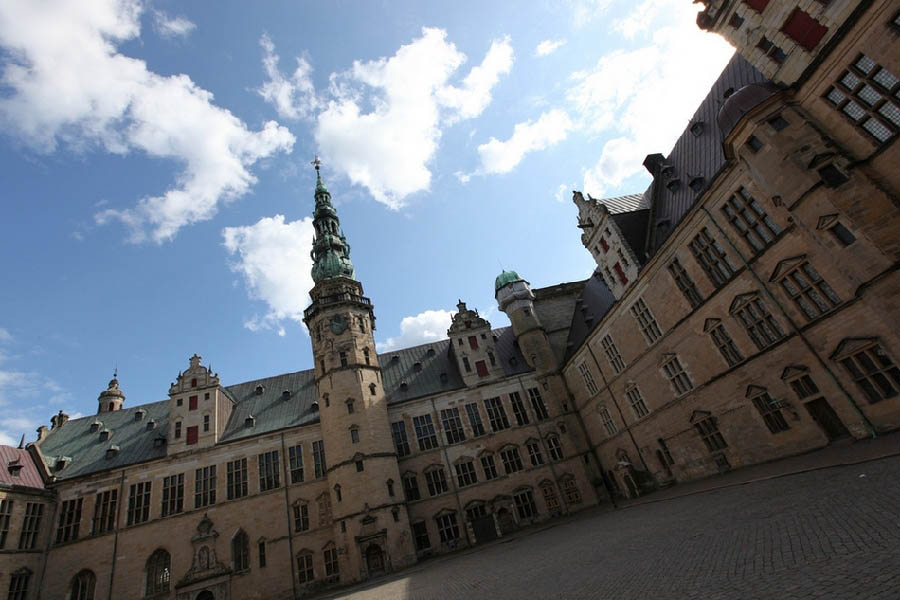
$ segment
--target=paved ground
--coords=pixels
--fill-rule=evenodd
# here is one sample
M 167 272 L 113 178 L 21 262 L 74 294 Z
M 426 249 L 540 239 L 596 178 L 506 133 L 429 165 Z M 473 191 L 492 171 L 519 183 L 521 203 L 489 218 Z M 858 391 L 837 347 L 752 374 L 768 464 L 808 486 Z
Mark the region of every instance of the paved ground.
M 900 599 L 900 455 L 869 462 L 823 469 L 635 506 L 612 512 L 597 510 L 560 522 L 557 526 L 531 532 L 451 556 L 437 558 L 393 576 L 330 596 L 360 600 L 489 599 L 671 599 L 694 598 L 712 599 L 829 598 Z

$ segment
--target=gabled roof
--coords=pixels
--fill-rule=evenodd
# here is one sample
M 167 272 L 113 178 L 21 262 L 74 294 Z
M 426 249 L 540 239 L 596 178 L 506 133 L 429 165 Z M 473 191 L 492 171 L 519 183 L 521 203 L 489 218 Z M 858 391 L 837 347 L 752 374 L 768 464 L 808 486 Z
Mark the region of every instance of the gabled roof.
M 619 228 L 624 239 L 641 264 L 646 263 L 646 257 L 644 251 L 646 240 L 647 227 L 650 213 L 649 209 L 641 209 L 628 212 L 619 213 L 611 215 L 611 217 Z
M 640 194 L 631 194 L 610 198 L 596 199 L 601 203 L 605 205 L 610 214 L 616 214 L 649 208 L 649 202 L 646 198 L 644 193 Z
M 29 452 L 25 449 L 8 446 L 0 445 L 0 486 L 20 486 L 28 488 L 44 489 L 44 484 L 41 476 Z
M 595 271 L 591 278 L 586 283 L 583 292 L 576 304 L 572 319 L 566 346 L 565 360 L 567 361 L 579 350 L 593 330 L 597 327 L 605 315 L 609 312 L 616 300 L 612 293 L 607 286 L 599 272 Z
M 314 370 L 304 370 L 246 382 L 226 387 L 225 391 L 236 403 L 219 443 L 237 440 L 290 427 L 312 424 L 319 420 L 319 413 L 312 405 L 317 399 Z M 245 427 L 245 421 L 250 415 L 255 419 L 253 427 Z M 261 393 L 256 392 L 261 385 Z

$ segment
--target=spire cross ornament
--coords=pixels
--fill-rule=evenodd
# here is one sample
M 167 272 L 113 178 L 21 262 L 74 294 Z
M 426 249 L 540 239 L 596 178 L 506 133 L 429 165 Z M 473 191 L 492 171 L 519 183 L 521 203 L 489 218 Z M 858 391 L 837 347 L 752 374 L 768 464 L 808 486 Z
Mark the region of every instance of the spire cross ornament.
M 320 170 L 320 166 L 322 162 L 318 156 L 316 154 L 314 159 L 310 164 L 314 165 L 315 169 L 318 172 Z

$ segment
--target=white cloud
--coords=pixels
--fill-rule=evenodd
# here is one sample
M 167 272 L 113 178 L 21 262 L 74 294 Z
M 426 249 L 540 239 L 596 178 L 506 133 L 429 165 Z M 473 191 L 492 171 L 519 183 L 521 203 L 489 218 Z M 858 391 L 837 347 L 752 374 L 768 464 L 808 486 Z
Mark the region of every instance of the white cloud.
M 308 292 L 313 286 L 310 270 L 312 265 L 310 254 L 314 233 L 311 217 L 286 223 L 283 215 L 263 218 L 253 225 L 227 228 L 223 230 L 224 244 L 230 255 L 236 255 L 236 261 L 231 266 L 232 270 L 242 275 L 250 297 L 264 301 L 268 306 L 268 312 L 262 316 L 256 315 L 245 321 L 245 327 L 253 331 L 264 329 L 272 329 L 285 336 L 284 320 L 302 321 L 302 312 L 309 302 Z
M 566 191 L 571 187 L 567 184 L 562 182 L 558 187 L 554 195 L 555 200 L 560 203 L 564 202 Z
M 303 57 L 296 57 L 297 67 L 291 77 L 285 77 L 278 69 L 279 56 L 275 52 L 275 46 L 268 35 L 264 34 L 259 41 L 264 51 L 263 66 L 268 79 L 257 91 L 265 100 L 274 106 L 277 112 L 282 118 L 293 119 L 307 118 L 312 115 L 319 105 L 311 77 L 312 67 Z
M 14 339 L 7 329 L 0 327 L 0 343 L 9 343 Z
M 576 27 L 581 27 L 589 24 L 593 21 L 604 17 L 612 4 L 613 0 L 568 0 L 568 4 L 570 9 L 573 22 Z
M 632 13 L 619 22 L 618 30 L 635 36 L 641 29 L 626 24 L 652 20 L 651 12 L 657 12 L 659 21 L 665 24 L 649 32 L 647 44 L 630 51 L 619 50 L 601 58 L 592 69 L 573 74 L 568 98 L 574 108 L 578 128 L 597 133 L 605 133 L 611 138 L 604 144 L 599 160 L 584 173 L 584 189 L 595 196 L 600 196 L 629 177 L 642 171 L 645 155 L 656 152 L 668 153 L 735 50 L 718 36 L 709 35 L 696 27 L 696 7 L 679 0 L 655 0 L 649 9 L 646 2 L 636 6 Z
M 509 72 L 514 58 L 509 38 L 494 42 L 480 65 L 473 67 L 458 86 L 449 81 L 467 58 L 446 40 L 446 31 L 424 27 L 422 36 L 403 46 L 392 57 L 356 63 L 347 72 L 332 74 L 327 107 L 318 114 L 314 135 L 324 159 L 353 182 L 366 187 L 375 199 L 394 209 L 402 207 L 410 194 L 429 189 L 431 178 L 429 165 L 435 154 L 444 128 L 459 120 L 477 117 L 491 101 L 491 90 L 502 74 Z
M 639 33 L 648 31 L 655 19 L 666 6 L 665 1 L 655 0 L 644 0 L 623 18 L 615 20 L 612 25 L 612 29 L 620 33 L 627 39 L 632 39 Z
M 400 336 L 390 337 L 386 341 L 375 344 L 378 352 L 387 352 L 392 350 L 406 348 L 447 338 L 447 331 L 450 327 L 453 311 L 440 310 L 427 310 L 414 316 L 408 316 L 403 318 L 400 325 Z
M 566 43 L 566 40 L 543 40 L 536 46 L 535 53 L 536 56 L 541 57 L 549 55 Z
M 156 10 L 153 13 L 154 18 L 153 22 L 155 31 L 163 37 L 169 38 L 180 37 L 185 37 L 196 28 L 195 24 L 185 17 L 181 16 L 171 17 L 162 11 Z
M 73 396 L 56 383 L 37 372 L 28 372 L 16 370 L 0 370 L 0 444 L 17 445 L 23 433 L 26 434 L 26 442 L 34 441 L 33 433 L 40 424 L 49 424 L 49 418 L 59 410 L 65 410 L 67 403 L 71 402 Z
M 199 87 L 186 75 L 163 76 L 149 71 L 145 62 L 119 53 L 116 46 L 139 36 L 141 4 L 131 0 L 100 0 L 91 3 L 43 2 L 8 0 L 0 4 L 0 46 L 4 47 L 1 81 L 6 90 L 0 102 L 0 123 L 38 151 L 51 153 L 62 143 L 77 151 L 99 148 L 122 156 L 136 150 L 154 158 L 170 159 L 183 166 L 173 186 L 159 196 L 144 197 L 131 209 L 107 209 L 94 216 L 99 225 L 118 218 L 131 228 L 134 242 L 150 238 L 159 243 L 173 238 L 182 226 L 212 218 L 220 203 L 244 195 L 257 180 L 247 169 L 260 159 L 293 148 L 294 138 L 287 129 L 271 121 L 255 132 L 227 110 L 213 104 L 213 94 Z
M 511 137 L 503 142 L 493 137 L 486 143 L 478 146 L 481 164 L 478 172 L 484 174 L 497 173 L 508 173 L 518 165 L 527 153 L 544 149 L 564 140 L 573 126 L 568 114 L 560 109 L 553 109 L 544 113 L 534 122 L 530 121 L 516 124 Z

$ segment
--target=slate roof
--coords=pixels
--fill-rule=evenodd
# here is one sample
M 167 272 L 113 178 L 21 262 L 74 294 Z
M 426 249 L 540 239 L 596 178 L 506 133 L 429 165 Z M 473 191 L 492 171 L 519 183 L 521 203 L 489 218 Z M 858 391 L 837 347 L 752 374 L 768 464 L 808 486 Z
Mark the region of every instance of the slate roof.
M 44 489 L 44 484 L 38 469 L 27 450 L 4 445 L 0 445 L 0 486 L 20 486 L 30 488 Z
M 750 84 L 765 82 L 765 77 L 741 56 L 737 52 L 724 69 L 691 119 L 689 124 L 665 159 L 665 166 L 672 167 L 671 173 L 653 173 L 655 179 L 651 187 L 653 205 L 650 243 L 646 250 L 648 255 L 652 255 L 658 249 L 725 164 L 722 142 L 723 136 L 717 121 L 717 115 L 727 96 Z M 695 190 L 690 186 L 691 180 L 698 177 L 702 179 L 702 186 Z M 667 187 L 674 179 L 678 182 L 677 186 Z M 699 135 L 692 132 L 693 126 Z
M 615 214 L 612 214 L 610 218 L 614 220 L 619 228 L 625 241 L 635 254 L 642 265 L 646 262 L 646 257 L 643 250 L 645 246 L 646 242 L 647 227 L 649 222 L 650 211 L 648 208 Z
M 225 392 L 236 402 L 230 418 L 220 439 L 220 443 L 233 441 L 282 429 L 315 423 L 319 420 L 318 410 L 312 406 L 317 399 L 314 370 L 310 369 L 246 382 L 226 387 Z M 245 425 L 246 419 L 251 416 L 255 419 L 254 424 L 251 428 Z M 257 393 L 258 386 L 262 386 L 261 393 Z
M 575 352 L 579 350 L 593 330 L 598 326 L 602 319 L 612 307 L 616 300 L 597 269 L 587 282 L 574 310 L 566 346 L 565 360 L 568 361 Z
M 622 196 L 600 199 L 599 202 L 603 203 L 611 214 L 615 214 L 629 212 L 641 209 L 649 208 L 649 201 L 645 198 L 645 194 L 631 194 Z

